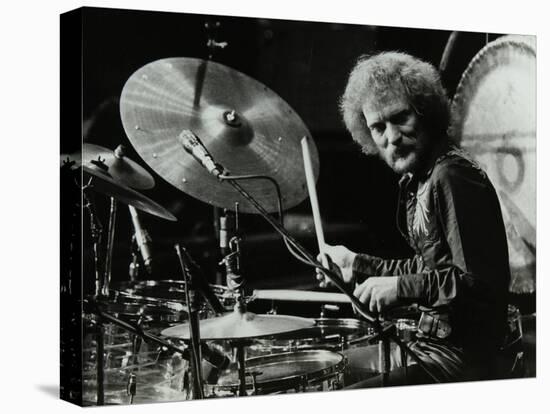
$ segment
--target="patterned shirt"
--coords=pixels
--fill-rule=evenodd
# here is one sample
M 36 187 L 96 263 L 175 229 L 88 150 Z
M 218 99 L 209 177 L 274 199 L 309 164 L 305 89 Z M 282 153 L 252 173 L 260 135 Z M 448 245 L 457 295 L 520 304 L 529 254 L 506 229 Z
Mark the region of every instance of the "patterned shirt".
M 419 304 L 431 312 L 443 314 L 449 320 L 452 330 L 449 343 L 464 350 L 470 350 L 482 355 L 493 353 L 502 342 L 506 324 L 508 287 L 510 279 L 506 235 L 499 202 L 494 188 L 484 171 L 461 150 L 453 146 L 446 146 L 430 168 L 413 176 L 407 173 L 400 181 L 399 203 L 397 217 L 398 228 L 415 252 L 414 257 L 403 259 L 385 259 L 365 254 L 358 254 L 353 264 L 354 274 L 358 283 L 371 276 L 398 276 L 397 295 L 402 302 Z

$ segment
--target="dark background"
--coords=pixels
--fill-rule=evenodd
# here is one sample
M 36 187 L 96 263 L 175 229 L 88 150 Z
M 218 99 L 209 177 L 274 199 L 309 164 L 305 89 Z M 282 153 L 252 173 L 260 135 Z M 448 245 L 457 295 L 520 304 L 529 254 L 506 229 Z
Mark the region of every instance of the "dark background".
M 451 32 L 445 31 L 293 21 L 106 9 L 85 8 L 83 14 L 83 140 L 112 149 L 123 143 L 130 149 L 129 157 L 148 168 L 133 149 L 124 132 L 119 114 L 118 100 L 125 82 L 137 69 L 154 60 L 170 57 L 208 57 L 206 22 L 220 22 L 216 40 L 228 42 L 228 47 L 215 53 L 213 60 L 253 77 L 273 90 L 291 106 L 307 125 L 319 151 L 321 169 L 317 186 L 327 243 L 344 244 L 352 249 L 384 256 L 405 256 L 411 253 L 395 227 L 397 177 L 379 160 L 362 155 L 345 129 L 338 113 L 338 100 L 344 89 L 348 74 L 358 56 L 382 50 L 399 50 L 411 53 L 438 66 Z M 142 214 L 142 223 L 153 239 L 154 268 L 152 279 L 180 279 L 173 243 L 179 242 L 188 248 L 212 282 L 216 280 L 219 256 L 212 207 L 177 190 L 151 170 L 157 187 L 143 193 L 169 209 L 179 220 L 173 224 L 146 214 Z M 243 272 L 251 287 L 311 288 L 315 286 L 314 272 L 302 265 L 287 252 L 282 241 L 259 216 L 242 215 L 240 219 L 243 242 Z M 480 33 L 460 33 L 443 79 L 451 99 L 462 73 L 476 52 L 499 35 Z M 127 281 L 132 230 L 127 209 L 121 205 L 116 229 L 113 274 L 114 281 Z M 309 200 L 287 211 L 288 228 L 314 252 L 316 247 Z M 93 280 L 90 244 L 84 227 L 84 261 L 86 289 L 91 293 Z M 75 136 L 74 141 L 62 142 L 61 153 L 77 151 L 81 140 Z M 107 202 L 99 199 L 98 209 L 105 228 L 107 223 Z

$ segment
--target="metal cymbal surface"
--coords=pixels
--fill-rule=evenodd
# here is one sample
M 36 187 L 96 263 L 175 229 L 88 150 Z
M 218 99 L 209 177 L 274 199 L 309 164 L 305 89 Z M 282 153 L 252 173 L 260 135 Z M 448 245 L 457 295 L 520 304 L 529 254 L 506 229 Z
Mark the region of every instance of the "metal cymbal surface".
M 82 147 L 82 162 L 86 164 L 93 160 L 101 159 L 108 168 L 108 172 L 111 177 L 129 187 L 136 189 L 148 189 L 153 188 L 155 184 L 154 179 L 149 172 L 125 155 L 122 146 L 117 147 L 117 149 L 112 150 L 96 145 L 88 143 L 84 143 Z
M 315 324 L 315 320 L 300 317 L 280 315 L 259 315 L 249 312 L 242 313 L 235 311 L 228 314 L 215 318 L 200 320 L 200 336 L 202 340 L 225 339 L 229 339 L 234 340 L 276 335 L 311 327 Z M 189 339 L 189 324 L 183 324 L 165 329 L 160 333 L 164 336 L 184 339 Z
M 489 176 L 498 193 L 507 233 L 511 274 L 510 291 L 514 293 L 532 293 L 535 289 L 536 243 L 536 53 L 534 36 L 503 36 L 485 46 L 473 59 L 464 73 L 452 102 L 453 121 L 452 130 L 455 140 L 472 155 Z
M 199 137 L 215 160 L 233 175 L 257 174 L 270 176 L 278 182 L 281 188 L 284 210 L 294 206 L 308 197 L 300 145 L 300 138 L 311 135 L 304 123 L 288 104 L 274 92 L 259 82 L 235 70 L 215 62 L 192 58 L 169 58 L 152 62 L 137 70 L 127 81 L 122 91 L 120 105 L 122 123 L 130 141 L 145 162 L 161 176 L 181 191 L 214 206 L 234 210 L 237 201 L 241 212 L 256 213 L 255 209 L 227 183 L 221 182 L 207 172 L 178 142 L 178 135 L 185 129 L 189 129 Z M 276 194 L 271 183 L 264 180 L 240 181 L 243 187 L 271 213 L 277 210 Z M 314 173 L 318 177 L 319 165 L 317 149 L 310 139 Z
M 101 171 L 92 164 L 82 166 L 83 174 L 85 178 L 91 178 L 90 188 L 95 191 L 113 198 L 122 203 L 133 206 L 135 208 L 153 215 L 171 221 L 177 221 L 176 217 L 162 206 L 138 192 L 122 184 L 115 180 L 106 173 Z

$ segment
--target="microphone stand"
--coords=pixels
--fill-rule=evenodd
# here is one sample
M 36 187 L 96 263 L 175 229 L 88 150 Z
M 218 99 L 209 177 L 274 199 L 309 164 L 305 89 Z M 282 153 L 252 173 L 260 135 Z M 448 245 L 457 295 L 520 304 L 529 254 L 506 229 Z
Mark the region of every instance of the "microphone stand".
M 188 310 L 190 337 L 190 365 L 192 377 L 192 399 L 204 399 L 202 366 L 201 364 L 202 360 L 200 338 L 199 309 L 199 296 L 193 287 L 190 272 L 188 272 L 189 267 L 189 263 L 187 259 L 185 249 L 182 255 L 182 249 L 177 243 L 174 247 L 178 256 L 184 280 L 185 292 L 185 297 Z
M 439 383 L 441 381 L 430 370 L 422 360 L 397 336 L 393 324 L 390 328 L 383 329 L 378 318 L 374 318 L 366 308 L 366 306 L 355 297 L 349 287 L 345 285 L 338 275 L 331 270 L 326 268 L 310 253 L 293 238 L 284 227 L 271 216 L 237 181 L 237 179 L 229 175 L 219 174 L 217 177 L 220 181 L 227 182 L 248 201 L 273 228 L 277 232 L 286 240 L 305 258 L 316 267 L 322 270 L 336 287 L 341 291 L 348 296 L 352 304 L 356 309 L 374 329 L 376 333 L 373 339 L 378 339 L 379 343 L 380 355 L 379 365 L 382 376 L 382 386 L 387 385 L 390 369 L 389 346 L 389 340 L 393 341 L 400 347 L 402 351 L 407 352 L 411 357 L 435 382 Z

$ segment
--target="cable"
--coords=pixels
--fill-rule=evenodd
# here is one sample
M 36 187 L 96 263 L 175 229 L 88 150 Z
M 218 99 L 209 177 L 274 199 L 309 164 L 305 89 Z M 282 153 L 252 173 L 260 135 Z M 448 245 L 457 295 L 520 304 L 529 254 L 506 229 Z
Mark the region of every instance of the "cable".
M 256 175 L 253 174 L 249 175 L 221 175 L 218 177 L 221 181 L 226 180 L 241 180 L 262 179 L 267 180 L 272 183 L 275 188 L 277 197 L 278 212 L 280 223 L 284 228 L 284 220 L 282 204 L 282 199 L 280 187 L 277 181 L 271 177 L 263 175 Z M 317 267 L 316 263 L 310 260 L 298 250 L 299 249 L 292 245 L 292 241 L 286 237 L 282 237 L 287 249 L 292 256 L 301 262 L 312 267 Z

